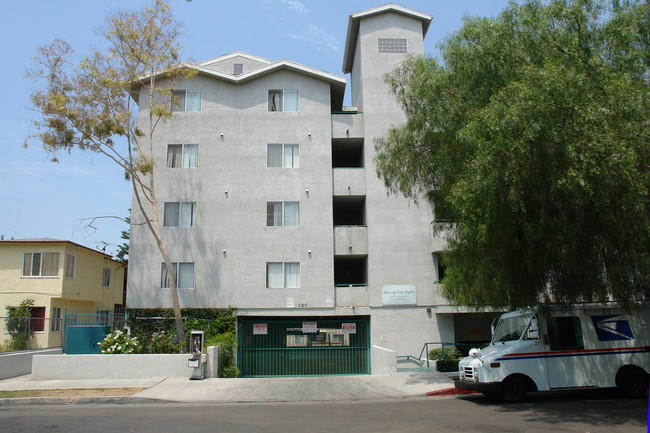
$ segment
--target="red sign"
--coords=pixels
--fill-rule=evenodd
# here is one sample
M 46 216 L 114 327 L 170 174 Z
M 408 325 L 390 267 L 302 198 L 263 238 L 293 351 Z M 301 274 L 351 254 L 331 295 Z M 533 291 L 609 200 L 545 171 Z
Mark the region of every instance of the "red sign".
M 345 334 L 356 334 L 356 323 L 342 323 L 342 332 Z
M 253 324 L 253 335 L 267 335 L 268 333 L 268 324 Z

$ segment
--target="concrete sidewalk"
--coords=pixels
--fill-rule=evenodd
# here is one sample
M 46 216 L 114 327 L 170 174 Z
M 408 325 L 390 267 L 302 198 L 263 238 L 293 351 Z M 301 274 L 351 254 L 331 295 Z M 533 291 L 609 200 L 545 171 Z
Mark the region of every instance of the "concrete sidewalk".
M 453 381 L 442 373 L 426 371 L 428 372 L 401 372 L 393 374 L 379 375 L 296 377 L 218 379 L 191 380 L 184 378 L 66 380 L 32 380 L 30 376 L 23 376 L 0 381 L 0 391 L 17 390 L 69 389 L 92 388 L 146 388 L 145 390 L 129 397 L 100 397 L 71 399 L 66 397 L 61 403 L 94 403 L 103 402 L 118 403 L 143 402 L 213 403 L 288 402 L 355 401 L 425 397 L 427 393 L 453 387 Z M 0 406 L 14 404 L 36 404 L 49 398 L 28 398 L 24 399 L 0 399 Z M 49 403 L 56 404 L 56 400 Z

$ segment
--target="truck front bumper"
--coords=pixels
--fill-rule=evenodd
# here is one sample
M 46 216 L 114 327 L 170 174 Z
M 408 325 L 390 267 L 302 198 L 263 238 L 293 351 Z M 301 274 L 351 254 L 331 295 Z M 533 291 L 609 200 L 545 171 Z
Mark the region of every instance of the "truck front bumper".
M 487 394 L 497 394 L 501 392 L 502 388 L 502 382 L 478 382 L 470 380 L 459 380 L 454 382 L 456 388 L 468 390 L 475 391 Z

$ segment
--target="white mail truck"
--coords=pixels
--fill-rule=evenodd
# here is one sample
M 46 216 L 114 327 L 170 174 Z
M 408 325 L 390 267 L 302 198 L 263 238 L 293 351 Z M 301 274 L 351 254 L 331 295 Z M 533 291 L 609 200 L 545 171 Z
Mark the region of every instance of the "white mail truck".
M 605 304 L 584 304 L 569 308 L 539 307 L 511 312 L 501 315 L 492 326 L 492 339 L 490 345 L 482 349 L 470 349 L 469 356 L 459 361 L 459 379 L 454 383 L 457 388 L 478 391 L 488 396 L 498 397 L 511 402 L 522 400 L 528 391 L 536 391 L 612 387 L 617 387 L 629 397 L 642 397 L 647 395 L 650 369 L 650 308 L 623 309 L 619 307 Z

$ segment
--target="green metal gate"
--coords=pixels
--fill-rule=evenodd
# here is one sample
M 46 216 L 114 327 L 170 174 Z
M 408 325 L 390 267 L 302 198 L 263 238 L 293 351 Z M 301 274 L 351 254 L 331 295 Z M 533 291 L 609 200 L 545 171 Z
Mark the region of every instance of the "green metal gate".
M 331 375 L 370 374 L 370 330 L 368 317 L 334 318 L 312 318 L 238 318 L 238 362 L 242 377 L 263 376 Z

